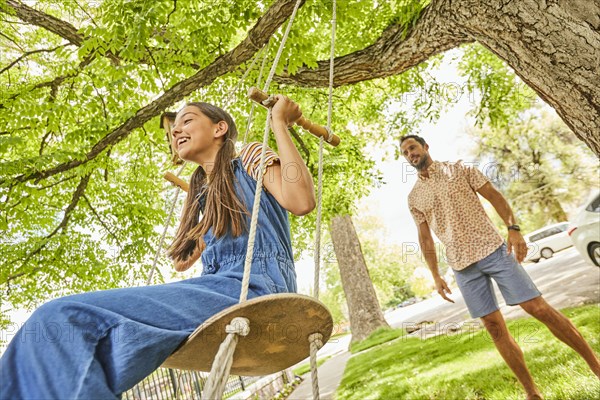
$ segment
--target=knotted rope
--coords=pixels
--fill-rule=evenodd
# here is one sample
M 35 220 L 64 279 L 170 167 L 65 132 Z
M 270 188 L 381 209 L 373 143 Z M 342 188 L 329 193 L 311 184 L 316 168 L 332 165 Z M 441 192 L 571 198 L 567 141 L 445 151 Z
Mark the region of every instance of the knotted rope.
M 270 131 L 270 125 L 271 113 L 269 108 L 265 125 L 260 162 L 260 168 L 254 200 L 247 252 L 246 255 L 242 285 L 242 290 L 240 296 L 240 303 L 246 300 L 248 291 L 250 273 L 254 247 L 256 232 L 258 216 L 260 208 L 260 197 L 262 193 L 263 185 L 263 179 L 266 168 L 265 164 L 266 156 L 266 150 L 268 143 L 268 139 Z M 275 74 L 276 68 L 282 53 L 298 9 L 302 0 L 298 0 L 295 5 L 278 50 L 270 71 L 262 91 L 267 92 L 271 82 Z
M 218 352 L 214 359 L 211 370 L 210 376 L 204 389 L 204 398 L 209 399 L 220 399 L 222 395 L 229 376 L 230 371 L 236 346 L 240 336 L 246 336 L 250 333 L 249 319 L 242 317 L 235 317 L 226 328 L 227 336 L 219 348 Z
M 311 379 L 312 383 L 313 400 L 319 400 L 320 397 L 319 392 L 317 362 L 317 353 L 319 349 L 323 346 L 323 338 L 322 334 L 318 333 L 309 334 L 310 355 Z
M 320 255 L 321 243 L 322 196 L 323 155 L 324 139 L 321 136 L 319 144 L 318 179 L 316 229 L 314 251 L 314 261 L 315 265 L 314 276 L 313 296 L 317 299 L 319 298 L 320 274 L 321 253 Z M 331 124 L 332 118 L 334 68 L 335 46 L 336 20 L 336 0 L 333 0 L 332 5 L 331 35 L 330 58 L 329 83 L 327 127 L 329 134 L 328 141 L 331 140 L 332 134 Z M 317 333 L 309 336 L 310 348 L 310 359 L 313 399 L 316 400 L 320 399 L 318 382 L 317 359 L 317 351 L 323 346 L 322 339 L 322 335 Z
M 248 116 L 246 129 L 244 135 L 243 144 L 246 144 L 247 142 L 248 135 L 252 125 L 254 112 L 256 106 L 255 102 L 251 102 L 251 108 Z M 270 44 L 270 40 L 266 46 L 264 55 L 259 72 L 259 75 L 257 79 L 257 86 L 261 85 L 263 73 L 268 55 L 268 48 Z
M 179 186 L 177 186 L 176 190 L 165 224 L 162 235 L 160 239 L 158 247 L 154 257 L 154 260 L 145 285 L 150 285 L 152 282 L 153 275 L 156 268 L 159 256 L 163 249 L 165 239 L 175 207 L 181 190 Z M 185 167 L 185 162 L 177 172 L 176 176 L 180 175 Z
M 247 300 L 250 274 L 254 248 L 263 182 L 265 170 L 266 149 L 270 130 L 270 122 L 271 114 L 269 109 L 266 121 L 261 154 L 260 169 L 255 194 L 250 227 L 248 245 L 246 255 L 242 285 L 239 302 L 241 303 Z M 218 399 L 222 398 L 224 388 L 224 384 L 220 384 L 228 379 L 230 369 L 233 359 L 233 355 L 238 339 L 237 333 L 228 333 L 227 337 L 221 345 L 218 352 L 217 356 L 213 362 L 205 391 L 205 398 L 210 399 Z M 282 53 L 298 9 L 302 0 L 297 0 L 284 34 L 264 87 L 264 91 L 267 91 L 275 73 L 277 65 Z M 222 357 L 218 355 L 222 353 Z

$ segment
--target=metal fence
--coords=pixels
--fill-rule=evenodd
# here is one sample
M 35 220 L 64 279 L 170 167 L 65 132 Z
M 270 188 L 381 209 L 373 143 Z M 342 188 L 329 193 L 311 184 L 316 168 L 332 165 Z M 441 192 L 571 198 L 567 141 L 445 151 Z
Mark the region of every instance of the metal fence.
M 122 398 L 128 400 L 139 400 L 150 399 L 154 400 L 189 399 L 201 399 L 201 394 L 208 377 L 208 373 L 193 371 L 188 371 L 160 368 L 130 390 L 124 393 Z M 245 391 L 248 386 L 256 381 L 261 377 L 250 377 L 230 376 L 225 388 L 223 397 L 227 398 L 239 392 Z

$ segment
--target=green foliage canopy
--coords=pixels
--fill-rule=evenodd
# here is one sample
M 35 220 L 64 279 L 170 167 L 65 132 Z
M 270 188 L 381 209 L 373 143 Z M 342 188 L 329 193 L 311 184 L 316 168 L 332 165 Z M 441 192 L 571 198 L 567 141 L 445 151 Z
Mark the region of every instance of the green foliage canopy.
M 0 1 L 0 87 L 0 163 L 1 241 L 2 267 L 0 274 L 1 297 L 13 306 L 29 307 L 48 298 L 79 291 L 140 284 L 149 269 L 173 194 L 161 177 L 171 166 L 163 132 L 159 127 L 160 112 L 180 108 L 182 99 L 210 101 L 223 106 L 226 93 L 234 96 L 228 107 L 243 131 L 250 105 L 241 92 L 258 81 L 260 60 L 250 69 L 252 57 L 263 57 L 247 38 L 264 16 L 285 6 L 289 15 L 291 1 L 260 2 L 248 1 L 83 1 L 58 2 L 41 0 L 32 7 L 13 1 Z M 378 119 L 385 104 L 382 96 L 388 89 L 367 83 L 335 90 L 333 130 L 344 139 L 339 149 L 325 148 L 324 219 L 336 212 L 350 212 L 356 199 L 366 194 L 378 175 L 363 150 L 369 131 L 359 129 Z M 292 72 L 300 65 L 312 65 L 329 54 L 328 30 L 331 4 L 311 1 L 300 9 L 278 69 Z M 395 16 L 393 3 L 376 6 L 368 2 L 339 2 L 338 31 L 370 33 L 338 35 L 338 52 L 349 52 L 368 45 Z M 327 90 L 287 87 L 273 85 L 271 90 L 289 94 L 301 104 L 307 117 L 325 123 Z M 315 218 L 294 219 L 293 230 L 300 251 L 311 244 Z M 316 177 L 318 142 L 303 134 L 295 140 Z M 278 29 L 287 15 L 262 24 L 273 31 L 266 54 L 267 68 L 272 62 L 283 32 Z M 257 140 L 261 135 L 265 112 L 257 111 L 257 118 L 246 140 Z M 347 128 L 352 115 L 361 117 L 353 133 Z M 228 55 L 237 65 L 220 66 L 219 61 Z M 377 17 L 374 26 L 362 17 L 367 13 Z M 240 90 L 235 90 L 244 72 L 248 75 Z M 238 53 L 249 54 L 245 59 L 233 57 Z M 411 85 L 405 81 L 397 94 Z M 159 265 L 166 266 L 167 261 L 161 257 Z
M 258 85 L 263 53 L 268 67 L 272 63 L 282 34 L 282 26 L 295 4 L 292 0 L 256 1 L 135 0 L 65 1 L 39 0 L 32 7 L 14 0 L 0 0 L 0 227 L 2 231 L 0 285 L 2 300 L 14 307 L 30 307 L 48 298 L 80 291 L 141 284 L 149 271 L 173 193 L 160 177 L 172 167 L 158 117 L 163 111 L 179 109 L 183 100 L 201 100 L 226 105 L 243 132 L 251 106 L 243 93 L 249 85 Z M 388 104 L 401 100 L 403 93 L 421 90 L 435 92 L 437 87 L 426 79 L 427 61 L 401 75 L 335 88 L 333 129 L 344 141 L 337 149 L 325 148 L 323 203 L 324 221 L 337 214 L 354 212 L 354 203 L 381 179 L 365 149 L 368 143 L 381 143 L 413 130 L 420 120 L 436 119 L 431 100 L 415 104 L 413 110 L 388 116 Z M 373 43 L 390 24 L 401 23 L 406 35 L 429 2 L 418 0 L 388 1 L 338 1 L 336 55 L 357 52 Z M 299 11 L 277 72 L 293 73 L 299 66 L 312 66 L 329 57 L 331 2 L 305 1 Z M 288 86 L 275 81 L 270 92 L 283 92 L 298 101 L 309 119 L 326 123 L 326 89 Z M 478 57 L 466 58 L 465 73 L 474 77 L 473 84 L 484 85 L 494 107 L 482 107 L 481 119 L 503 120 L 508 116 L 492 112 L 513 101 L 509 96 L 493 96 L 507 86 L 496 80 L 475 80 L 491 65 L 477 64 Z M 293 221 L 294 242 L 299 251 L 311 247 L 315 215 Z M 293 139 L 316 177 L 318 142 L 302 133 Z M 266 113 L 260 110 L 246 140 L 259 139 Z M 162 257 L 158 264 L 167 268 L 168 262 Z M 434 56 L 429 63 L 434 66 L 440 60 Z M 247 78 L 237 89 L 243 74 Z M 258 52 L 269 41 L 266 51 Z
M 542 107 L 534 107 L 518 115 L 509 125 L 493 127 L 488 125 L 469 131 L 476 143 L 475 155 L 482 163 L 483 171 L 511 202 L 511 206 L 521 224 L 524 233 L 530 232 L 551 223 L 569 221 L 569 212 L 583 203 L 590 188 L 596 188 L 600 185 L 598 160 L 594 155 L 581 141 L 577 140 L 573 134 L 555 114 Z M 495 213 L 489 213 L 500 228 L 505 226 Z

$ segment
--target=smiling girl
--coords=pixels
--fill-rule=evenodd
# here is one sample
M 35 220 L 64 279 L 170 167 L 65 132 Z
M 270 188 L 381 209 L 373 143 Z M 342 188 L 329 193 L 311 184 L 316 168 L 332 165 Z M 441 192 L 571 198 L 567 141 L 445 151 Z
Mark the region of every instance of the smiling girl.
M 234 146 L 238 131 L 231 116 L 220 108 L 207 103 L 189 103 L 177 115 L 173 129 L 172 145 L 182 159 L 199 165 L 193 174 L 176 237 L 169 251 L 176 270 L 185 271 L 201 258 L 203 269 L 201 276 L 183 281 L 161 285 L 119 289 L 80 294 L 52 300 L 38 308 L 14 337 L 0 360 L 0 399 L 33 398 L 40 399 L 117 398 L 157 368 L 197 326 L 214 314 L 239 302 L 254 192 L 260 175 L 259 164 L 262 144 L 248 143 L 237 156 Z M 296 280 L 287 212 L 303 216 L 315 207 L 313 179 L 288 134 L 287 127 L 302 115 L 296 103 L 279 94 L 272 110 L 271 126 L 276 139 L 279 155 L 266 148 L 267 162 L 263 182 L 266 191 L 261 197 L 248 297 L 296 291 Z

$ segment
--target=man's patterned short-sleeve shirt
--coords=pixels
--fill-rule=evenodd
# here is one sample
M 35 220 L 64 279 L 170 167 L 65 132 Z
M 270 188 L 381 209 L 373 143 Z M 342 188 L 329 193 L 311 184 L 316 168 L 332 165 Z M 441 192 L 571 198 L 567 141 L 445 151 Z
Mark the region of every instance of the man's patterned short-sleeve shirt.
M 428 225 L 445 246 L 447 263 L 455 270 L 461 270 L 489 255 L 503 243 L 503 239 L 487 215 L 476 192 L 489 180 L 476 168 L 464 165 L 461 161 L 453 163 L 436 161 L 428 168 L 429 178 L 420 175 L 408 198 L 408 205 L 417 226 L 426 221 Z

